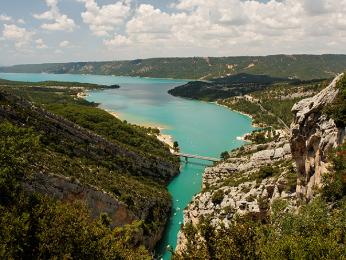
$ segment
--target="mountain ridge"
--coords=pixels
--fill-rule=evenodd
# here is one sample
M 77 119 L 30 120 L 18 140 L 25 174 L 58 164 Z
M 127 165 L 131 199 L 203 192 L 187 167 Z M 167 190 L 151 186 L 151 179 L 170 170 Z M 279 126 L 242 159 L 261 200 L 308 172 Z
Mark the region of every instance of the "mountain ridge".
M 116 61 L 79 62 L 57 63 L 30 64 L 16 65 L 8 67 L 0 67 L 0 72 L 26 73 L 85 74 L 93 74 L 123 76 L 133 76 L 163 78 L 188 79 L 209 79 L 228 76 L 240 73 L 257 74 L 266 74 L 271 77 L 294 78 L 305 80 L 320 78 L 330 78 L 343 71 L 346 66 L 346 55 L 342 54 L 328 54 L 316 55 L 304 54 L 290 55 L 278 54 L 280 55 L 256 56 L 211 57 L 158 58 L 140 59 Z

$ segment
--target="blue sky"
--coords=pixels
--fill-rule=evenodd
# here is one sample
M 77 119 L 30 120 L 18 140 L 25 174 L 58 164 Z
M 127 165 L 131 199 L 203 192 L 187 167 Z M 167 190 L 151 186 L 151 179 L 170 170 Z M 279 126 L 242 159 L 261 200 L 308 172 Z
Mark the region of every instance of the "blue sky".
M 309 53 L 346 53 L 346 0 L 273 0 L 267 1 L 245 0 L 29 0 L 0 0 L 0 46 L 2 53 L 0 57 L 0 65 L 28 63 L 81 61 L 115 60 L 154 57 L 191 56 L 226 56 Z

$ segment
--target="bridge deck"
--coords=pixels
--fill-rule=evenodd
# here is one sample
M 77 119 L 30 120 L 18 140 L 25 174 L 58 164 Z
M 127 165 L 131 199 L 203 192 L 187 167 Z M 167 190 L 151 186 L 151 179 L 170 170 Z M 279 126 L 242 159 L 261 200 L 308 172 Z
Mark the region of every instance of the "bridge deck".
M 204 160 L 216 162 L 220 161 L 220 159 L 211 157 L 202 156 L 189 154 L 183 153 L 175 153 L 176 156 L 188 158 L 194 158 Z

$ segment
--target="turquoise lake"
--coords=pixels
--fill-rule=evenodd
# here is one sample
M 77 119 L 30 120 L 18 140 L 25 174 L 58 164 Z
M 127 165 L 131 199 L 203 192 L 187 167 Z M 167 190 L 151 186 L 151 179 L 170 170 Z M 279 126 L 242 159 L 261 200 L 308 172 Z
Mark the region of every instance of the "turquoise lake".
M 190 100 L 174 97 L 166 93 L 170 89 L 187 81 L 179 80 L 127 77 L 88 75 L 52 74 L 0 73 L 0 78 L 12 80 L 36 82 L 47 80 L 80 82 L 110 85 L 111 84 L 119 84 L 122 88 L 89 92 L 87 100 L 99 103 L 102 108 L 116 112 L 121 118 L 129 122 L 144 125 L 155 125 L 164 128 L 163 133 L 171 135 L 179 144 L 181 152 L 219 158 L 221 152 L 233 149 L 244 143 L 236 138 L 253 130 L 250 118 L 241 114 L 233 112 L 226 108 L 210 103 Z M 204 161 L 189 159 L 189 163 L 182 162 L 180 175 L 169 184 L 168 189 L 172 196 L 173 202 L 173 211 L 163 238 L 156 251 L 164 259 L 170 259 L 170 253 L 166 250 L 167 244 L 175 249 L 178 231 L 183 220 L 183 211 L 194 195 L 201 190 L 202 176 L 205 167 L 208 163 Z

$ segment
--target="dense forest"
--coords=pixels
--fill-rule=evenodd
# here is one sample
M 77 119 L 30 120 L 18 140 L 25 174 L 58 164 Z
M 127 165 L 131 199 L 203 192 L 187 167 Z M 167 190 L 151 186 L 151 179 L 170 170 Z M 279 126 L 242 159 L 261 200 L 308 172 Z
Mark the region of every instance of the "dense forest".
M 322 81 L 322 79 L 306 80 L 283 78 L 276 78 L 265 75 L 255 75 L 243 73 L 220 78 L 213 79 L 209 81 L 192 81 L 180 86 L 174 88 L 168 91 L 171 95 L 176 96 L 207 101 L 216 101 L 220 99 L 226 99 L 232 97 L 241 96 L 258 91 L 264 90 L 273 86 L 280 86 L 289 89 L 293 86 L 308 84 L 318 83 Z

